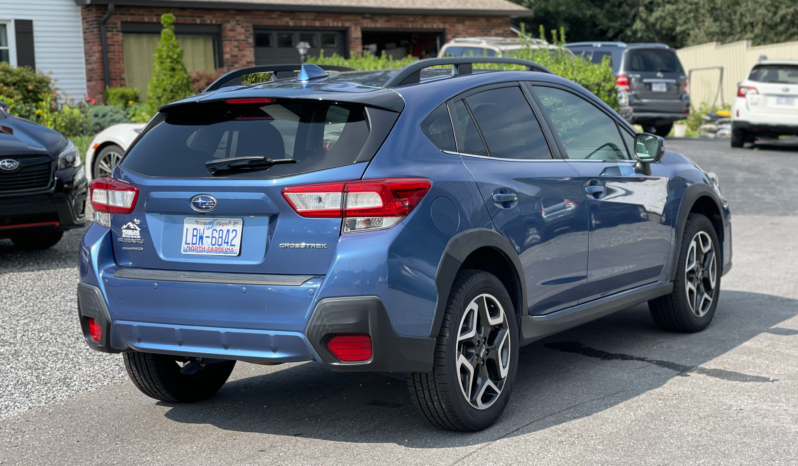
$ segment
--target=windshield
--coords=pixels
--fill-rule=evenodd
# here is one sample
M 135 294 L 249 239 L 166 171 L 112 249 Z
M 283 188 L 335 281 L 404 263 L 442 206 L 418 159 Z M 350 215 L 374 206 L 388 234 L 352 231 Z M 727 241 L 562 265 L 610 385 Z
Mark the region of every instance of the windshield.
M 675 52 L 667 49 L 630 49 L 627 53 L 627 59 L 628 65 L 624 66 L 629 71 L 652 72 L 681 72 L 682 68 Z
M 777 65 L 763 65 L 755 66 L 748 77 L 749 80 L 758 82 L 769 83 L 798 84 L 798 65 Z
M 205 163 L 239 157 L 261 157 L 273 159 L 293 159 L 296 163 L 276 166 L 264 171 L 226 174 L 227 177 L 246 178 L 272 178 L 344 166 L 355 162 L 369 135 L 369 131 L 363 106 L 323 102 L 263 99 L 269 103 L 230 104 L 221 102 L 188 105 L 171 111 L 130 150 L 122 163 L 123 168 L 143 175 L 169 177 L 211 177 Z

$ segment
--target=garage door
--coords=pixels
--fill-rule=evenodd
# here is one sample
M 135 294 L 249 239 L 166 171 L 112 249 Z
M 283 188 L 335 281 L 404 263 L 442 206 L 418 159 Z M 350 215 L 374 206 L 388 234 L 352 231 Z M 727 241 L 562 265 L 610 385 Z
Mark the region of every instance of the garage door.
M 301 62 L 296 46 L 301 41 L 307 42 L 310 46 L 309 56 L 318 56 L 322 51 L 326 57 L 336 53 L 341 56 L 346 56 L 345 40 L 344 31 L 316 30 L 264 30 L 256 29 L 254 33 L 255 39 L 255 59 L 256 65 L 280 64 L 292 64 Z

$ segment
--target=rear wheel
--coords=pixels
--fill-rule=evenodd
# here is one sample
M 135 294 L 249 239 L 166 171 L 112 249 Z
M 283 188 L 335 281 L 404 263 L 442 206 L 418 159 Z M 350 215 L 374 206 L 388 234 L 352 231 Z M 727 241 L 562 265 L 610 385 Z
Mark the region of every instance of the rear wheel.
M 10 238 L 14 245 L 21 249 L 30 251 L 37 250 L 46 250 L 56 245 L 61 239 L 64 233 L 60 231 L 28 231 L 15 235 Z
M 189 403 L 205 400 L 218 392 L 227 380 L 237 362 L 233 360 L 206 364 L 200 359 L 156 354 L 131 351 L 123 353 L 125 367 L 132 382 L 141 392 L 152 398 L 166 402 Z
M 493 275 L 483 271 L 467 270 L 459 274 L 452 288 L 435 351 L 433 372 L 407 374 L 407 384 L 415 405 L 430 423 L 441 429 L 460 431 L 479 431 L 492 425 L 502 413 L 509 399 L 518 362 L 518 333 L 513 305 L 502 283 Z
M 745 132 L 741 130 L 733 130 L 731 136 L 731 147 L 738 148 L 743 148 L 746 141 L 747 137 Z
M 649 301 L 650 312 L 656 324 L 661 328 L 668 331 L 692 333 L 704 330 L 711 322 L 717 307 L 721 278 L 720 267 L 722 262 L 717 235 L 712 224 L 707 217 L 699 214 L 690 214 L 684 231 L 674 287 L 671 294 Z
M 654 133 L 658 136 L 665 137 L 669 135 L 673 127 L 673 122 L 663 123 L 657 124 L 654 128 Z

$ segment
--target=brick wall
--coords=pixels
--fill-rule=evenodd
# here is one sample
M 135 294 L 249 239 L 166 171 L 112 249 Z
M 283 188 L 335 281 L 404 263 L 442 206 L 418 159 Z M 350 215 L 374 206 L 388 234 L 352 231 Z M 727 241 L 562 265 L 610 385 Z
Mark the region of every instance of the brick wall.
M 159 23 L 161 14 L 172 12 L 176 17 L 179 24 L 221 25 L 223 57 L 224 67 L 229 70 L 254 65 L 254 46 L 253 31 L 256 26 L 272 26 L 306 28 L 334 28 L 347 30 L 350 52 L 362 51 L 361 29 L 404 29 L 445 31 L 446 41 L 459 37 L 487 35 L 502 36 L 510 35 L 510 18 L 461 16 L 350 14 L 276 11 L 252 11 L 154 8 L 146 7 L 118 7 L 106 23 L 111 81 L 112 87 L 125 85 L 121 22 L 146 22 Z M 100 31 L 100 22 L 108 7 L 102 5 L 82 6 L 83 35 L 84 33 L 88 92 L 92 97 L 101 98 L 104 87 Z

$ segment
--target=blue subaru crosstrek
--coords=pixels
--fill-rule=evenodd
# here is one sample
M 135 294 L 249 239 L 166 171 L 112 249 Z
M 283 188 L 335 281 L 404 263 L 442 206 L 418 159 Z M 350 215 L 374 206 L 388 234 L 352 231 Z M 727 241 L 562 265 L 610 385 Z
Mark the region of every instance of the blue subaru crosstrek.
M 97 350 L 122 354 L 131 380 L 145 395 L 168 402 L 193 402 L 209 398 L 223 386 L 237 361 L 267 363 L 315 361 L 339 372 L 373 371 L 405 373 L 410 394 L 423 416 L 439 428 L 463 431 L 481 430 L 496 421 L 509 401 L 519 360 L 518 347 L 645 301 L 656 324 L 666 331 L 697 332 L 707 327 L 716 312 L 722 275 L 732 267 L 730 211 L 715 177 L 681 154 L 664 150 L 662 138 L 636 132 L 624 119 L 588 91 L 532 62 L 508 58 L 447 58 L 420 61 L 398 71 L 339 72 L 310 65 L 291 77 L 253 85 L 234 83 L 239 76 L 265 67 L 234 71 L 199 95 L 162 107 L 109 178 L 96 180 L 90 186 L 95 218 L 80 247 L 79 319 L 88 345 Z M 477 71 L 473 62 L 525 65 L 529 71 Z M 297 67 L 269 67 L 276 78 Z

